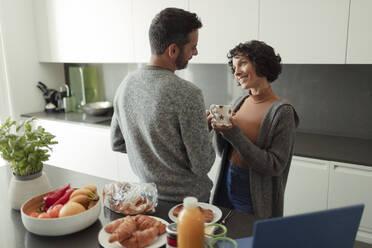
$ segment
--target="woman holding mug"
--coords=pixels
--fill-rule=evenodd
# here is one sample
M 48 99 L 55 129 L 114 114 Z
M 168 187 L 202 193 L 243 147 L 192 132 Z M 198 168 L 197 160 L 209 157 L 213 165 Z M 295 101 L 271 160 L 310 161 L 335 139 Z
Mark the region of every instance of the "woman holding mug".
M 221 168 L 213 200 L 214 204 L 250 213 L 262 218 L 269 218 L 283 215 L 283 209 L 284 193 L 288 174 L 293 153 L 295 130 L 298 124 L 298 117 L 292 105 L 280 99 L 273 91 L 270 85 L 276 79 L 281 72 L 281 57 L 275 53 L 273 48 L 261 41 L 253 40 L 249 42 L 242 43 L 231 49 L 228 55 L 229 63 L 235 78 L 244 92 L 243 96 L 236 100 L 233 109 L 234 113 L 231 119 L 231 125 L 227 126 L 216 125 L 216 121 L 208 111 L 208 123 L 215 133 L 215 143 L 218 151 L 222 157 Z

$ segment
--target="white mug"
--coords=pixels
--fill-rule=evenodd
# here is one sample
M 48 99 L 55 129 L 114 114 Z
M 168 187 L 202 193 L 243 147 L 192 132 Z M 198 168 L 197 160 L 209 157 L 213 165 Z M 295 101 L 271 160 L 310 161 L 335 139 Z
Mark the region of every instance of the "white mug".
M 224 126 L 229 126 L 233 123 L 230 122 L 230 118 L 232 115 L 232 106 L 230 105 L 220 105 L 212 104 L 210 107 L 210 112 L 213 116 L 217 126 L 221 126 L 226 125 Z

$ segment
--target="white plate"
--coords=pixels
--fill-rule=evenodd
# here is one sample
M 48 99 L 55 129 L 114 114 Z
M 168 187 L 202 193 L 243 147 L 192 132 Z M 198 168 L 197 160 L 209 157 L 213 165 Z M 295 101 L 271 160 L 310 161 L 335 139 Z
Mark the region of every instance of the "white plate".
M 198 205 L 203 208 L 205 209 L 209 209 L 213 211 L 213 213 L 214 217 L 212 221 L 205 224 L 209 224 L 214 223 L 221 219 L 222 215 L 222 211 L 216 206 L 211 204 L 200 202 L 199 201 Z M 168 214 L 168 216 L 173 222 L 177 222 L 178 218 L 173 215 L 173 211 L 179 206 L 183 204 L 178 204 L 171 208 Z
M 108 239 L 109 241 L 110 234 L 105 231 L 103 226 L 98 235 L 98 239 L 100 244 L 105 248 L 122 248 L 125 246 L 123 246 L 118 242 L 109 243 Z M 152 243 L 148 246 L 145 247 L 147 248 L 157 248 L 162 246 L 166 244 L 166 233 L 156 237 Z M 168 222 L 160 218 L 152 216 L 149 216 L 167 225 L 169 224 Z M 115 221 L 117 220 L 115 220 L 109 223 L 109 224 Z

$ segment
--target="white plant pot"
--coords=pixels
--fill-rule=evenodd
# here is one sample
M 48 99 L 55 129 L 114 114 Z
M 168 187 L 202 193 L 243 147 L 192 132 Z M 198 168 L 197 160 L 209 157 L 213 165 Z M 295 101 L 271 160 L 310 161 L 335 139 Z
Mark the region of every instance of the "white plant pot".
M 21 178 L 13 176 L 11 179 L 8 190 L 8 195 L 10 204 L 13 209 L 19 210 L 24 202 L 34 196 L 42 194 L 51 191 L 51 186 L 49 182 L 48 178 L 44 171 L 34 177 L 29 177 Z

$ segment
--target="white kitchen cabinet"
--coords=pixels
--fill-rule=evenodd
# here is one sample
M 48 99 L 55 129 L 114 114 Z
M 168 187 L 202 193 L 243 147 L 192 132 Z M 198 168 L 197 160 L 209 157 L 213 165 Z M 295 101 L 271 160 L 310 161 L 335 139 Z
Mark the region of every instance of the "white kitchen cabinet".
M 308 212 L 323 210 L 327 209 L 328 191 L 329 165 L 328 161 L 297 157 L 294 156 L 292 160 L 285 193 L 284 206 L 284 215 L 290 215 Z
M 131 0 L 65 0 L 33 0 L 33 8 L 39 54 L 39 61 L 44 62 L 69 62 L 73 63 L 82 62 L 99 62 L 103 63 L 108 62 L 133 62 L 134 56 L 133 48 Z
M 273 46 L 277 53 L 281 55 L 283 63 L 313 64 L 345 64 L 348 21 L 349 5 L 350 0 L 314 0 L 310 1 L 306 0 L 260 0 L 260 15 L 259 39 L 264 41 Z M 366 22 L 365 27 L 369 26 Z
M 348 37 L 347 58 L 346 63 L 353 64 L 372 64 L 372 28 L 371 30 L 372 18 L 371 14 L 372 8 L 372 1 L 368 0 L 351 0 L 350 13 Z
M 116 156 L 118 172 L 118 176 L 117 180 L 119 181 L 132 182 L 138 182 L 140 181 L 139 178 L 134 172 L 131 167 L 127 154 L 116 152 L 115 156 Z
M 285 193 L 284 208 L 284 215 L 290 215 L 353 205 L 364 203 L 365 207 L 361 222 L 356 239 L 363 242 L 372 243 L 372 199 L 371 195 L 372 183 L 372 167 L 315 159 L 306 158 L 294 156 L 292 161 Z
M 239 43 L 258 38 L 258 12 L 259 0 L 237 0 L 233 1 L 219 0 L 207 0 L 203 1 L 195 0 L 189 0 L 190 11 L 196 13 L 201 19 L 203 26 L 199 31 L 199 38 L 198 47 L 199 55 L 193 58 L 189 63 L 227 63 L 227 52 Z
M 150 59 L 151 53 L 149 42 L 149 37 L 148 33 L 151 22 L 154 17 L 158 13 L 163 9 L 167 7 L 172 7 L 181 8 L 187 10 L 188 8 L 188 0 L 159 0 L 155 1 L 143 0 L 134 0 L 133 3 L 133 27 L 134 41 L 135 61 L 139 63 L 143 62 L 147 63 Z
M 52 146 L 53 150 L 49 159 L 46 163 L 52 165 L 92 175 L 106 178 L 114 180 L 119 180 L 118 173 L 116 153 L 111 150 L 110 141 L 110 132 L 108 128 L 83 125 L 55 121 L 43 120 L 39 120 L 35 123 L 44 127 L 49 132 L 56 136 L 55 140 L 59 143 L 56 145 Z
M 339 163 L 333 162 L 330 171 L 330 188 L 328 201 L 329 203 L 329 208 L 333 208 L 364 203 L 365 207 L 359 229 L 358 236 L 358 240 L 372 243 L 372 171 L 372 167 L 353 165 L 354 164 Z

